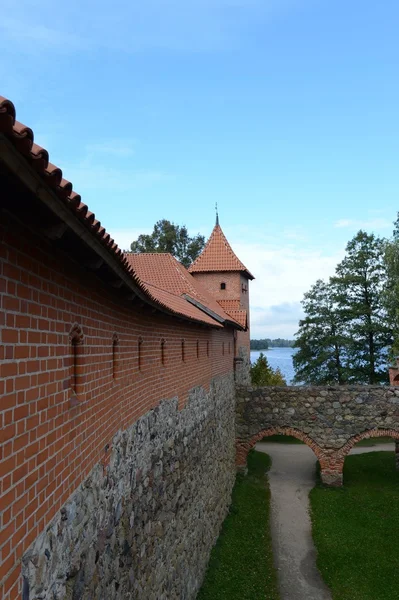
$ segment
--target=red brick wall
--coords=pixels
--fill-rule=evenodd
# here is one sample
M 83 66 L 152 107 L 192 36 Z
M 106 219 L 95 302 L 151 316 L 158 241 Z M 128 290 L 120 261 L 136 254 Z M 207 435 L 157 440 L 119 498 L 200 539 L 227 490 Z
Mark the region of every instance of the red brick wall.
M 7 600 L 20 597 L 20 560 L 24 552 L 99 460 L 106 463 L 110 451 L 104 451 L 118 429 L 125 429 L 162 399 L 178 396 L 179 406 L 183 408 L 189 390 L 196 385 L 208 387 L 212 377 L 233 371 L 233 331 L 196 326 L 145 308 L 134 308 L 102 284 L 100 280 L 0 212 L 0 397 L 0 597 Z M 78 346 L 78 404 L 71 403 L 72 349 L 70 334 L 74 324 L 79 324 L 83 333 L 82 345 Z M 116 333 L 118 342 L 115 350 L 117 378 L 113 378 L 113 340 Z M 182 362 L 181 339 L 185 339 L 185 360 Z M 165 339 L 164 364 L 162 364 L 161 339 Z M 141 369 L 138 364 L 138 347 L 141 338 Z M 209 341 L 209 358 L 206 351 Z
M 237 348 L 244 345 L 250 351 L 249 303 L 249 280 L 242 274 L 238 272 L 217 272 L 215 273 L 193 273 L 193 276 L 218 300 L 239 300 L 241 308 L 247 310 L 248 318 L 248 329 L 244 332 L 240 331 L 237 335 Z M 226 288 L 224 291 L 219 287 L 222 282 L 226 283 Z M 247 293 L 243 291 L 243 287 L 247 289 Z

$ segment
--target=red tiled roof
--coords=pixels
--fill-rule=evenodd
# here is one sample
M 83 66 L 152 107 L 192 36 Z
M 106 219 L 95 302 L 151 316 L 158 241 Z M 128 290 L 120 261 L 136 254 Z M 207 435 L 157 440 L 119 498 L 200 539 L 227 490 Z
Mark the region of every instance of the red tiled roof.
M 3 134 L 56 195 L 84 225 L 90 232 L 110 253 L 129 276 L 149 303 L 158 307 L 166 312 L 184 318 L 209 325 L 220 327 L 220 323 L 192 304 L 179 295 L 171 292 L 165 282 L 166 289 L 161 289 L 150 282 L 143 282 L 134 268 L 130 259 L 117 245 L 95 216 L 81 200 L 81 196 L 72 190 L 72 183 L 63 178 L 62 170 L 58 167 L 49 162 L 49 155 L 47 150 L 34 143 L 34 135 L 32 129 L 17 121 L 15 108 L 12 102 L 0 95 L 0 135 Z M 223 313 L 223 320 L 233 321 L 214 300 L 219 310 L 211 309 L 221 316 Z M 189 295 L 194 295 L 189 285 L 185 291 Z M 208 306 L 211 302 L 207 299 L 203 303 Z M 197 299 L 199 294 L 197 284 L 194 285 L 197 290 Z M 181 265 L 181 269 L 186 270 Z
M 238 298 L 237 300 L 231 299 L 219 299 L 218 302 L 226 312 L 228 312 L 232 310 L 240 310 L 240 301 Z
M 247 311 L 243 309 L 239 309 L 241 310 L 230 310 L 226 311 L 228 315 L 241 325 L 244 329 L 247 329 L 248 324 L 247 323 Z
M 254 279 L 254 277 L 237 257 L 227 240 L 219 224 L 216 224 L 204 249 L 200 255 L 188 269 L 190 273 L 202 272 L 229 271 L 237 271 L 245 273 L 249 279 Z
M 206 314 L 201 310 L 184 299 L 183 295 L 189 296 L 210 311 L 214 313 L 224 321 L 236 321 L 235 317 L 231 317 L 209 293 L 171 254 L 165 253 L 130 253 L 126 255 L 129 262 L 144 284 L 148 286 L 152 294 L 162 292 L 166 292 L 170 299 L 174 297 L 178 306 L 184 306 L 184 302 L 195 314 L 201 313 L 205 318 Z M 213 318 L 207 317 L 214 323 L 217 323 Z M 240 325 L 242 321 L 237 321 Z

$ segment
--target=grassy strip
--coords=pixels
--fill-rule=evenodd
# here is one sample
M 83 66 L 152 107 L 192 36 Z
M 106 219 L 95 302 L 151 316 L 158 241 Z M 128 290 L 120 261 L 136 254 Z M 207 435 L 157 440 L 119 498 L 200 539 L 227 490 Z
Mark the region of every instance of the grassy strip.
M 385 600 L 398 597 L 399 583 L 399 564 L 397 550 L 397 543 L 399 532 L 399 473 L 395 469 L 394 452 L 374 452 L 361 455 L 348 456 L 345 461 L 344 478 L 345 487 L 338 489 L 330 489 L 317 486 L 310 493 L 311 508 L 313 527 L 313 536 L 318 552 L 317 564 L 325 581 L 332 591 L 333 600 Z
M 248 458 L 248 476 L 238 475 L 234 486 L 230 511 L 224 522 L 217 544 L 212 551 L 205 580 L 196 600 L 278 600 L 277 579 L 273 563 L 271 539 L 269 523 L 270 495 L 266 473 L 271 463 L 270 457 L 262 453 L 251 451 Z

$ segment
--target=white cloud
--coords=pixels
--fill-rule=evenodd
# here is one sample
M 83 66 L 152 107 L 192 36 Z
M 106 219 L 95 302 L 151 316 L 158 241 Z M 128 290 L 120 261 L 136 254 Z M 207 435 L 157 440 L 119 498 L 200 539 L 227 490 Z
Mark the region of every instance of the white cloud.
M 318 249 L 307 249 L 302 246 L 288 246 L 275 244 L 237 243 L 231 240 L 234 250 L 238 256 L 256 278 L 251 284 L 250 291 L 252 336 L 257 337 L 292 336 L 298 330 L 298 322 L 301 315 L 300 302 L 305 294 L 318 278 L 327 279 L 334 273 L 336 265 L 344 256 L 344 248 L 331 253 L 324 252 L 322 248 Z
M 392 221 L 384 218 L 372 218 L 368 219 L 360 220 L 348 219 L 341 219 L 335 222 L 334 225 L 335 228 L 348 228 L 357 229 L 374 230 L 378 230 L 393 229 Z
M 137 239 L 139 235 L 144 234 L 149 234 L 153 231 L 149 227 L 148 229 L 144 228 L 141 229 L 137 228 L 125 228 L 111 229 L 107 228 L 108 232 L 117 244 L 122 250 L 129 250 L 132 242 Z

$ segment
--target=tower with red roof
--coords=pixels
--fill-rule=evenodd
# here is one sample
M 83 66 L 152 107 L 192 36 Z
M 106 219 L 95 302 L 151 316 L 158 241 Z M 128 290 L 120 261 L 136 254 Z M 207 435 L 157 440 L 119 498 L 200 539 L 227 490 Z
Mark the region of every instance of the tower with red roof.
M 249 302 L 249 281 L 255 278 L 234 253 L 221 228 L 217 214 L 216 223 L 211 235 L 202 252 L 189 268 L 189 272 L 210 292 L 220 305 L 234 320 L 239 322 L 246 330 L 237 332 L 235 353 L 236 357 L 243 359 L 249 367 L 250 341 Z

